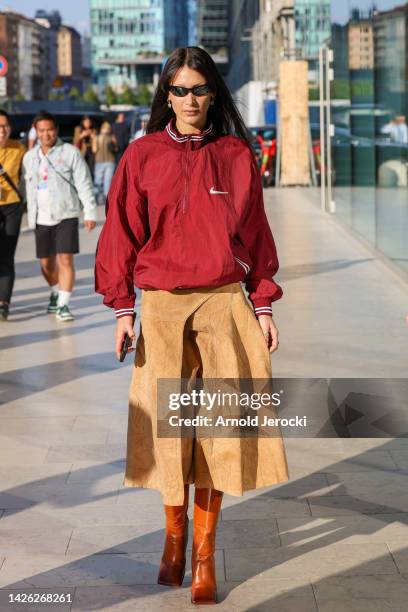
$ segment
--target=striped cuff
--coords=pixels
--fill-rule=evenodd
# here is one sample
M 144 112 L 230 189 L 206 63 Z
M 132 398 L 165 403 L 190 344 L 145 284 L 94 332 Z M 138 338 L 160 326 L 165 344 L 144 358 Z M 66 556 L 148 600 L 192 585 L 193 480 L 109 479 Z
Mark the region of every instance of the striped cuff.
M 116 318 L 120 318 L 124 316 L 131 316 L 135 315 L 135 311 L 133 307 L 129 308 L 127 308 L 115 309 L 115 314 Z
M 264 314 L 272 316 L 272 307 L 270 306 L 262 306 L 254 308 L 255 314 L 257 317 L 262 314 Z

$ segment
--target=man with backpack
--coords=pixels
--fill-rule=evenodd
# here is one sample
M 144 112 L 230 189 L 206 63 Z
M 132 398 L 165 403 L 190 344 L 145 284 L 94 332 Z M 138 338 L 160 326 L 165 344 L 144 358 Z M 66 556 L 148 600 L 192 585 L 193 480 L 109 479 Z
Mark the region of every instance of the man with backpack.
M 82 204 L 84 212 L 84 225 L 89 232 L 96 226 L 96 204 L 90 171 L 79 150 L 71 144 L 63 142 L 58 136 L 58 126 L 55 117 L 47 112 L 42 112 L 33 119 L 38 141 L 34 148 L 26 153 L 23 160 L 23 171 L 26 187 L 28 226 L 35 230 L 36 256 L 40 259 L 41 271 L 51 290 L 47 313 L 55 313 L 59 321 L 71 321 L 75 318 L 68 307 L 74 283 L 75 274 L 73 256 L 79 252 L 79 217 Z

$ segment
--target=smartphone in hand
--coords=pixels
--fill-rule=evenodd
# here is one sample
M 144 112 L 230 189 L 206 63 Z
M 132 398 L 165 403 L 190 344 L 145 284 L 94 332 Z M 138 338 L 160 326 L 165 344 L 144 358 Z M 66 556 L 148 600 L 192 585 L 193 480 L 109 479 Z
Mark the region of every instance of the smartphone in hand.
M 132 340 L 126 332 L 122 346 L 122 347 L 119 360 L 121 362 L 123 362 L 125 358 L 128 353 L 128 348 L 132 346 Z

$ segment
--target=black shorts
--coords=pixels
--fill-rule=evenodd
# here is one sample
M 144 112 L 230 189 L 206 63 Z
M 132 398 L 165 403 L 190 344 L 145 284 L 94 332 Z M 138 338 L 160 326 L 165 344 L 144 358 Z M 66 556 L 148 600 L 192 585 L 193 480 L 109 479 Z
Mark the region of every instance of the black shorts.
M 70 253 L 72 254 L 79 253 L 79 218 L 70 218 L 63 220 L 56 225 L 51 226 L 41 225 L 37 224 L 35 229 L 36 255 L 37 258 L 47 258 L 58 253 Z

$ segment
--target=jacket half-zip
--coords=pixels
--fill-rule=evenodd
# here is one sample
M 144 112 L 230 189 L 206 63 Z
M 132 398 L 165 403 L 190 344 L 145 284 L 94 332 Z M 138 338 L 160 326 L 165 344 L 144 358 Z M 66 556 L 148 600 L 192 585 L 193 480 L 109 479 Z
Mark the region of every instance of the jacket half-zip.
M 186 152 L 184 156 L 184 189 L 183 194 L 182 211 L 184 215 L 184 211 L 185 212 L 188 195 L 188 191 L 189 169 L 189 165 L 191 146 L 192 141 L 190 136 L 189 136 L 186 143 Z

